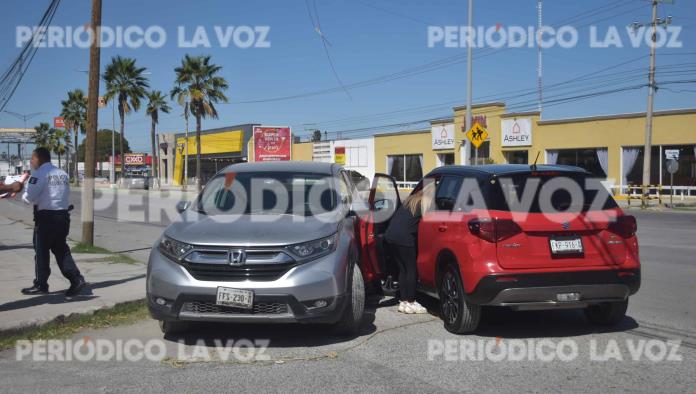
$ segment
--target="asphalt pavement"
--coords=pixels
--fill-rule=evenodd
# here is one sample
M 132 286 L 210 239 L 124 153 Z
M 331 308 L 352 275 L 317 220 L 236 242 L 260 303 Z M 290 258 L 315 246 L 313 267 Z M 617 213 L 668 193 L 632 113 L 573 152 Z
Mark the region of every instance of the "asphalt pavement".
M 0 392 L 231 392 L 503 392 L 694 392 L 696 359 L 696 300 L 693 289 L 696 276 L 696 214 L 687 212 L 629 211 L 638 218 L 640 250 L 643 267 L 642 289 L 631 299 L 627 316 L 619 326 L 608 330 L 590 326 L 578 310 L 513 312 L 508 310 L 490 310 L 477 334 L 459 337 L 446 332 L 437 316 L 436 301 L 423 296 L 422 301 L 432 313 L 418 316 L 398 314 L 392 298 L 369 299 L 367 318 L 360 335 L 350 338 L 334 337 L 322 326 L 197 325 L 186 336 L 163 338 L 155 321 L 146 320 L 133 325 L 80 333 L 73 338 L 74 343 L 139 343 L 162 347 L 162 352 L 151 352 L 151 359 L 110 357 L 105 361 L 35 361 L 41 352 L 28 355 L 13 349 L 0 353 Z M 118 221 L 119 202 L 98 211 L 97 220 L 98 243 L 112 250 L 140 249 L 152 244 L 172 216 L 146 224 L 130 221 Z M 154 202 L 146 212 L 172 210 L 176 198 Z M 134 203 L 145 197 L 140 194 L 121 193 L 122 204 Z M 13 214 L 26 215 L 18 205 Z

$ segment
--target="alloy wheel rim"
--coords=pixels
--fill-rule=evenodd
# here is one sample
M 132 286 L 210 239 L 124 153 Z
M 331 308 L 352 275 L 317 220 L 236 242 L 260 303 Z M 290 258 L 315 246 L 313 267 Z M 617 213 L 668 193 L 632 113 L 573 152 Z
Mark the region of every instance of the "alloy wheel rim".
M 443 297 L 442 308 L 443 316 L 448 323 L 449 324 L 454 324 L 458 317 L 459 313 L 459 299 L 454 275 L 450 272 L 447 272 L 442 282 L 442 289 Z

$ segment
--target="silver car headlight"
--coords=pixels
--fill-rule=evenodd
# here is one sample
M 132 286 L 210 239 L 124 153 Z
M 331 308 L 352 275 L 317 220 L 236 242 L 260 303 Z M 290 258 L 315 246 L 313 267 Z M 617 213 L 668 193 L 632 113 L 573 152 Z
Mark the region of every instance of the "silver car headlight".
M 187 254 L 193 249 L 193 246 L 189 244 L 175 240 L 165 235 L 161 239 L 159 246 L 159 251 L 166 256 L 173 260 L 179 262 Z
M 335 251 L 337 243 L 338 233 L 331 235 L 331 236 L 311 241 L 288 246 L 285 249 L 300 262 L 307 262 L 327 255 Z

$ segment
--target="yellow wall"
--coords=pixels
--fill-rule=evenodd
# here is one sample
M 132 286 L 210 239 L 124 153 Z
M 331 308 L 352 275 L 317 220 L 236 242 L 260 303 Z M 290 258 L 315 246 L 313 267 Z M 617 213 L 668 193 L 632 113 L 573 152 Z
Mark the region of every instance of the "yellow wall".
M 216 133 L 206 134 L 201 135 L 201 154 L 212 154 L 225 153 L 242 152 L 244 136 L 244 131 L 240 130 L 233 130 Z M 179 185 L 183 175 L 184 149 L 176 149 L 176 154 L 173 178 L 173 184 Z M 195 133 L 190 133 L 188 140 L 188 156 L 195 156 L 197 152 Z M 186 146 L 186 137 L 177 138 L 177 146 Z M 189 177 L 195 176 L 189 167 Z
M 312 161 L 313 157 L 313 142 L 304 142 L 302 143 L 293 143 L 292 148 L 292 155 L 291 157 L 293 161 Z
M 431 149 L 432 145 L 432 140 L 430 130 L 422 131 L 423 132 L 385 135 L 377 135 L 374 137 L 375 153 L 375 172 L 380 173 L 386 173 L 387 169 L 387 155 L 410 154 L 423 154 L 423 163 L 424 175 L 430 169 L 435 168 L 436 164 L 436 152 Z
M 621 147 L 644 146 L 645 124 L 645 115 L 639 114 L 631 117 L 620 117 L 612 119 L 584 119 L 571 122 L 549 121 L 534 122 L 533 136 L 534 150 L 541 151 L 540 162 L 544 161 L 544 150 L 551 149 L 607 148 L 609 155 L 609 170 L 608 179 L 613 179 L 617 186 L 621 181 Z M 696 144 L 696 110 L 694 113 L 680 114 L 658 114 L 654 117 L 652 145 Z M 531 149 L 529 159 L 533 160 Z

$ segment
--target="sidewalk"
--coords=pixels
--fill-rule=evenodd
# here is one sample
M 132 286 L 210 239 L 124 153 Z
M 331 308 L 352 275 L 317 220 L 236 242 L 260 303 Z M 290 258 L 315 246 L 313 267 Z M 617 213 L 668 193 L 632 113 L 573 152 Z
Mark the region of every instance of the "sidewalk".
M 52 272 L 49 282 L 50 293 L 46 295 L 26 296 L 21 294 L 20 290 L 31 285 L 34 277 L 34 253 L 32 243 L 33 230 L 30 224 L 0 215 L 0 298 L 0 334 L 4 331 L 12 331 L 49 322 L 74 313 L 88 313 L 101 308 L 111 307 L 119 303 L 145 298 L 145 280 L 146 266 L 145 261 L 139 261 L 112 254 L 73 254 L 77 264 L 85 278 L 91 285 L 81 295 L 68 300 L 62 293 L 69 287 L 69 283 L 61 274 L 52 255 L 51 268 Z M 137 259 L 142 260 L 138 255 Z

